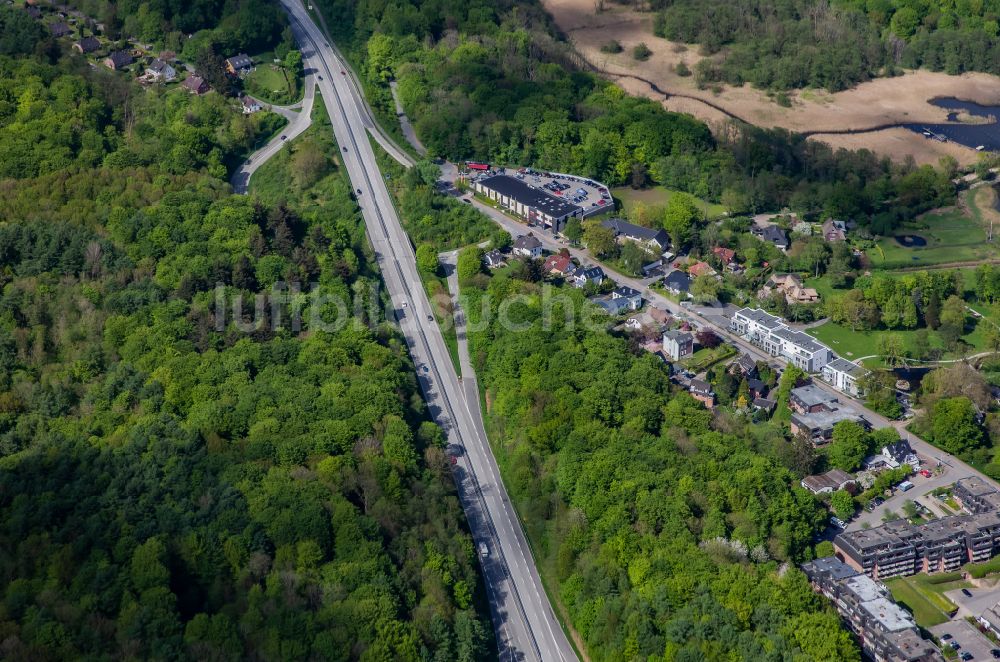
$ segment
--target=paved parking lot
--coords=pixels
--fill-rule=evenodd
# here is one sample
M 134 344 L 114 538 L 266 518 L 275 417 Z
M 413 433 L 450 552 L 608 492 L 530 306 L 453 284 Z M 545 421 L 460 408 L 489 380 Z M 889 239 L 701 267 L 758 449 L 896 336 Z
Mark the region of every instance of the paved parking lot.
M 966 651 L 971 654 L 973 660 L 994 660 L 991 650 L 996 646 L 965 619 L 957 619 L 930 628 L 931 632 L 941 641 L 942 645 L 946 646 L 953 642 L 957 642 L 961 648 L 957 649 L 960 654 Z M 947 635 L 951 635 L 951 640 L 945 640 L 941 638 Z
M 556 197 L 565 199 L 569 203 L 576 204 L 583 208 L 586 215 L 598 213 L 609 210 L 613 207 L 614 203 L 609 190 L 601 183 L 584 177 L 568 174 L 544 173 L 530 169 L 511 169 L 497 168 L 496 172 L 517 178 L 532 186 L 539 188 Z
M 986 588 L 970 588 L 966 589 L 972 596 L 967 596 L 959 589 L 952 590 L 945 592 L 945 596 L 959 607 L 956 617 L 977 617 L 984 611 L 1000 602 L 1000 587 L 988 587 Z

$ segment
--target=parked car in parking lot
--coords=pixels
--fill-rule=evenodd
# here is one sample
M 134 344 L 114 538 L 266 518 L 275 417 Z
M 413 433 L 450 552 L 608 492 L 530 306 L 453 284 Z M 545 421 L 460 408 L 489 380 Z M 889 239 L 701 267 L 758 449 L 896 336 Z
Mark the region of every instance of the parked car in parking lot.
M 931 477 L 931 473 L 930 471 L 926 469 L 922 469 L 919 473 L 926 478 L 930 478 Z

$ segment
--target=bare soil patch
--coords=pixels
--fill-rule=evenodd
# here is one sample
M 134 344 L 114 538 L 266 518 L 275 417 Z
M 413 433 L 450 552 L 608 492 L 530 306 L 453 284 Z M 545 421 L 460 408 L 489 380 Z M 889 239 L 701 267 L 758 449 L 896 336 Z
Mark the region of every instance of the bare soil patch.
M 866 130 L 898 123 L 946 123 L 948 111 L 927 103 L 937 97 L 954 97 L 986 105 L 1000 104 L 1000 77 L 977 73 L 954 76 L 922 70 L 908 72 L 898 77 L 873 80 L 842 92 L 830 93 L 820 90 L 790 91 L 791 107 L 780 106 L 761 91 L 750 87 L 721 86 L 717 92 L 697 88 L 693 77 L 676 74 L 677 63 L 684 62 L 691 70 L 702 58 L 696 46 L 676 43 L 653 35 L 653 14 L 607 3 L 606 10 L 596 15 L 594 0 L 542 0 L 561 31 L 569 37 L 584 60 L 631 93 L 658 100 L 669 110 L 688 113 L 712 125 L 731 116 L 765 128 L 784 128 L 799 132 L 834 132 Z M 920 163 L 934 163 L 943 155 L 952 155 L 962 163 L 975 163 L 976 151 L 951 143 L 939 143 L 902 128 L 851 135 L 821 133 L 814 138 L 845 149 L 867 148 L 900 160 L 910 155 Z M 648 60 L 640 62 L 631 57 L 631 49 L 642 41 L 654 52 Z M 622 54 L 601 53 L 600 47 L 612 39 L 624 46 Z

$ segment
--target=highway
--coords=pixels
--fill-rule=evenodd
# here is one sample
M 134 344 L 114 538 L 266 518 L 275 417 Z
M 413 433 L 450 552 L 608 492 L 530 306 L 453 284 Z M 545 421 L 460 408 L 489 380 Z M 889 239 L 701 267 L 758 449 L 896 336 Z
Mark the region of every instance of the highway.
M 468 396 L 452 363 L 417 272 L 414 251 L 398 217 L 369 142 L 368 129 L 375 130 L 360 91 L 347 74 L 347 67 L 300 4 L 292 0 L 282 0 L 306 66 L 312 68 L 330 118 L 347 173 L 357 196 L 366 224 L 366 228 L 431 412 L 446 433 L 452 448 L 460 448 L 454 475 L 478 551 L 484 543 L 488 554 L 480 556 L 501 660 L 576 660 L 576 655 L 548 601 L 522 529 L 505 490 L 483 426 L 477 395 Z

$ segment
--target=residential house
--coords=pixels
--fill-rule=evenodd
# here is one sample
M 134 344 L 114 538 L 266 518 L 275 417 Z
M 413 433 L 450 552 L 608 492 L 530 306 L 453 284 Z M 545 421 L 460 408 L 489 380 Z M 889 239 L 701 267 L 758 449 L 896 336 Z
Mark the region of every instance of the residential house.
M 577 287 L 582 288 L 590 284 L 600 285 L 603 281 L 605 277 L 602 267 L 593 266 L 589 267 L 581 267 L 576 269 L 573 276 L 574 284 Z
M 611 218 L 602 222 L 602 226 L 612 231 L 618 241 L 635 241 L 661 253 L 670 247 L 669 236 L 665 230 L 648 228 L 629 223 L 619 218 Z
M 919 458 L 905 439 L 883 447 L 881 454 L 886 458 L 887 464 L 890 468 L 897 468 L 907 463 L 915 472 L 920 469 L 920 463 Z
M 754 378 L 747 378 L 747 384 L 751 399 L 754 399 L 766 396 L 769 390 L 766 384 L 762 380 Z
M 776 407 L 776 400 L 765 398 L 757 398 L 753 400 L 752 405 L 754 409 L 765 411 L 769 414 L 773 412 Z
M 56 22 L 48 26 L 53 37 L 60 38 L 72 34 L 72 30 L 65 22 Z
M 207 82 L 202 77 L 192 74 L 185 78 L 181 85 L 190 92 L 197 95 L 201 95 L 206 93 L 211 89 Z
M 952 494 L 966 511 L 973 514 L 996 511 L 1000 511 L 1000 492 L 980 478 L 972 476 L 954 482 Z
M 670 330 L 663 333 L 662 346 L 663 353 L 673 361 L 677 361 L 693 354 L 694 339 L 691 333 L 678 330 Z
M 758 293 L 758 298 L 763 299 L 769 298 L 776 291 L 782 293 L 789 304 L 813 303 L 819 300 L 819 293 L 813 288 L 805 288 L 801 278 L 795 274 L 772 274 L 768 280 Z
M 245 114 L 252 114 L 258 112 L 263 108 L 260 102 L 248 95 L 243 95 L 240 99 L 242 111 Z
M 708 408 L 713 408 L 715 404 L 715 396 L 710 384 L 702 380 L 696 378 L 691 380 L 689 390 L 693 398 L 703 403 Z
M 735 312 L 730 323 L 730 329 L 756 346 L 760 347 L 773 356 L 781 356 L 797 367 L 807 372 L 813 373 L 818 372 L 834 357 L 831 350 L 808 334 L 788 328 L 780 318 L 760 309 L 754 309 L 747 307 Z
M 689 296 L 689 292 L 691 284 L 691 279 L 689 275 L 680 270 L 676 270 L 668 274 L 664 279 L 664 286 L 667 291 L 677 296 Z
M 850 485 L 856 482 L 853 476 L 839 469 L 834 469 L 824 474 L 808 476 L 801 481 L 801 486 L 814 494 L 829 493 L 845 489 Z
M 662 275 L 664 271 L 664 259 L 659 259 L 642 266 L 643 277 L 648 278 Z
M 175 80 L 177 75 L 175 69 L 168 63 L 158 58 L 151 61 L 147 66 L 145 72 L 148 77 L 152 80 L 157 81 L 171 82 Z
M 814 589 L 832 602 L 846 626 L 855 634 L 867 658 L 879 662 L 938 662 L 944 659 L 940 651 L 933 642 L 922 638 L 921 631 L 912 615 L 895 603 L 888 589 L 832 555 L 803 564 L 802 569 Z
M 688 271 L 689 275 L 696 277 L 703 276 L 713 276 L 718 273 L 707 263 L 703 261 L 700 261 L 689 267 Z
M 611 316 L 617 316 L 634 309 L 630 307 L 628 300 L 621 298 L 615 298 L 610 295 L 603 295 L 591 299 L 591 301 L 599 306 Z
M 723 247 L 716 247 L 712 249 L 712 253 L 718 258 L 723 265 L 729 265 L 735 261 L 735 251 L 731 249 Z
M 108 68 L 114 71 L 119 71 L 131 65 L 134 61 L 132 55 L 127 51 L 124 50 L 112 52 L 103 60 L 103 64 Z
M 564 276 L 572 274 L 575 269 L 575 267 L 570 256 L 562 253 L 558 253 L 550 256 L 543 263 L 543 272 L 551 275 Z
M 859 383 L 869 372 L 858 364 L 839 357 L 835 357 L 821 369 L 821 378 L 838 390 L 854 397 L 860 397 L 864 395 L 864 391 Z
M 41 12 L 39 8 L 34 6 L 29 5 L 25 5 L 24 9 L 31 18 L 38 21 L 41 17 Z
M 771 243 L 783 251 L 788 249 L 789 241 L 786 232 L 777 225 L 771 224 L 766 226 L 761 226 L 755 225 L 751 227 L 751 234 L 758 237 L 763 241 Z
M 253 63 L 250 57 L 246 53 L 242 53 L 226 59 L 224 64 L 226 72 L 232 75 L 238 75 L 243 74 L 249 71 L 253 68 Z
M 846 240 L 847 225 L 843 221 L 832 219 L 827 219 L 822 226 L 822 234 L 824 239 L 828 242 L 841 242 Z
M 539 258 L 542 253 L 542 243 L 532 234 L 519 236 L 514 242 L 513 247 L 513 254 L 531 259 Z
M 637 310 L 641 308 L 643 303 L 641 293 L 636 289 L 626 286 L 619 286 L 612 291 L 611 295 L 612 299 L 619 299 L 624 300 L 629 310 Z
M 731 364 L 731 372 L 738 373 L 748 378 L 757 377 L 758 373 L 757 367 L 755 359 L 746 353 L 742 353 L 738 359 Z
M 101 48 L 101 43 L 95 36 L 87 36 L 73 43 L 73 49 L 82 54 L 89 54 L 98 50 Z
M 505 264 L 505 259 L 503 254 L 497 249 L 493 249 L 484 254 L 483 259 L 485 266 L 491 269 L 497 268 Z

